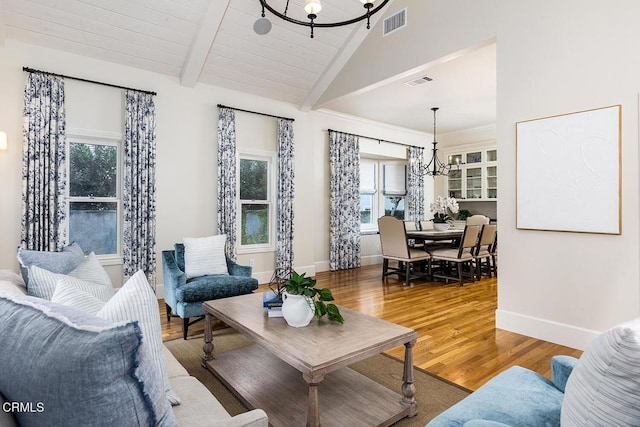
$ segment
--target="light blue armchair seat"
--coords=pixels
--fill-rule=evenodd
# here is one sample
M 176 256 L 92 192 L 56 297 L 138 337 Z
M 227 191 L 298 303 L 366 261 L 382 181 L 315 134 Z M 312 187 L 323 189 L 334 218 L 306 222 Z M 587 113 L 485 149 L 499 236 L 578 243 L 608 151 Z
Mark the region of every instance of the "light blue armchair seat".
M 432 427 L 456 426 L 475 427 L 488 427 L 509 426 L 528 427 L 559 426 L 561 410 L 566 383 L 578 359 L 568 356 L 554 356 L 552 360 L 552 381 L 537 373 L 519 366 L 512 367 L 496 376 L 470 395 L 433 419 L 427 426 Z
M 188 327 L 194 322 L 190 323 L 189 318 L 196 317 L 200 320 L 204 314 L 201 304 L 206 301 L 251 293 L 258 287 L 258 281 L 252 277 L 252 268 L 248 266 L 241 266 L 227 258 L 226 261 L 229 274 L 219 274 L 188 278 L 185 273 L 184 252 L 184 244 L 176 243 L 173 250 L 166 250 L 162 252 L 162 258 L 164 282 L 164 295 L 167 312 L 167 318 L 169 322 L 172 313 L 183 319 L 183 338 L 187 339 Z

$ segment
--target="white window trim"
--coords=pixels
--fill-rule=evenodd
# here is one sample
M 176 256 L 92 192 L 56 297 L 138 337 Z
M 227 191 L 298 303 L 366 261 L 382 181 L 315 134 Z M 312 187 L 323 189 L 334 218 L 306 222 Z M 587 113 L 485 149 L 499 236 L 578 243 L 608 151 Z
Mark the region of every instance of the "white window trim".
M 245 149 L 239 149 L 237 156 L 237 175 L 238 179 L 240 175 L 240 159 L 263 160 L 268 162 L 268 169 L 269 181 L 267 190 L 268 194 L 266 204 L 269 204 L 269 243 L 263 244 L 241 245 L 241 224 L 242 206 L 243 202 L 251 203 L 251 200 L 243 201 L 240 198 L 240 179 L 237 180 L 237 225 L 236 230 L 237 252 L 239 254 L 262 253 L 275 252 L 276 236 L 275 237 L 276 219 L 276 190 L 276 153 L 272 151 Z M 255 202 L 263 203 L 264 201 L 260 200 Z
M 65 192 L 67 218 L 69 218 L 70 212 L 70 203 L 75 201 L 82 202 L 82 201 L 113 202 L 117 204 L 117 216 L 116 235 L 120 237 L 116 238 L 117 253 L 113 254 L 96 255 L 102 265 L 123 265 L 122 250 L 122 227 L 123 217 L 122 194 L 122 174 L 123 152 L 123 134 L 112 132 L 97 131 L 84 129 L 67 128 L 66 145 L 66 166 L 67 176 L 69 176 L 70 168 L 70 144 L 74 143 L 98 145 L 104 145 L 115 146 L 117 150 L 117 168 L 116 172 L 117 176 L 117 193 L 115 198 L 104 198 L 100 197 L 91 199 L 86 197 L 72 197 L 69 195 L 70 185 L 67 185 Z M 66 225 L 66 232 L 69 236 L 69 223 L 67 220 Z
M 396 196 L 404 198 L 405 212 L 406 214 L 407 202 L 407 195 L 393 194 L 387 194 L 382 190 L 376 190 L 376 193 L 365 192 L 361 192 L 360 195 L 369 194 L 373 194 L 372 219 L 372 223 L 368 224 L 360 224 L 360 230 L 362 234 L 378 233 L 378 228 L 377 219 L 384 215 L 385 197 L 392 197 Z M 382 172 L 384 169 L 384 165 L 408 165 L 408 161 L 406 160 L 379 159 L 363 157 L 359 161 L 366 162 L 375 163 L 376 179 L 376 189 L 380 189 L 384 189 L 384 175 Z M 408 185 L 408 178 L 405 184 Z M 405 171 L 409 171 L 407 167 Z

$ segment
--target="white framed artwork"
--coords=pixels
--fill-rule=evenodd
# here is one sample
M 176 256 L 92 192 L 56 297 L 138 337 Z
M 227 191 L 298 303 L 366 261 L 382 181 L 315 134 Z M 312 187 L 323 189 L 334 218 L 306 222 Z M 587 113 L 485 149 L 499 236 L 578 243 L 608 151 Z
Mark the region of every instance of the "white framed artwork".
M 600 108 L 516 123 L 516 228 L 523 229 L 608 234 L 621 234 L 621 105 Z

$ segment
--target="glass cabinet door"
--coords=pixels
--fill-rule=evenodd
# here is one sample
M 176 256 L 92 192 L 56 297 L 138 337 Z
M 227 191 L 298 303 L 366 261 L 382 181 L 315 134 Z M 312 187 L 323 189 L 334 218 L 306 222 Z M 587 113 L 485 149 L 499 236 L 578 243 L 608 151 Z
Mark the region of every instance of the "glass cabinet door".
M 480 163 L 482 162 L 482 152 L 478 151 L 479 152 L 471 152 L 466 154 L 466 162 L 467 164 Z
M 482 197 L 482 168 L 478 167 L 474 168 L 466 168 L 466 199 L 477 199 Z
M 449 197 L 453 197 L 458 199 L 462 198 L 462 170 L 451 170 L 448 176 L 448 189 Z
M 486 168 L 487 172 L 486 181 L 487 194 L 487 198 L 492 199 L 497 199 L 497 166 L 490 166 Z

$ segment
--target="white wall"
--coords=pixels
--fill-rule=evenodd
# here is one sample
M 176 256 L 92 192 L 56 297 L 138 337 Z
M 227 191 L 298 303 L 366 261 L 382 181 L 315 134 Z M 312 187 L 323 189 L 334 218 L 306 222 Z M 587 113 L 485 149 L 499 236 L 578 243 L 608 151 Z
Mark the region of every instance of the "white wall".
M 640 273 L 638 143 L 638 104 L 640 57 L 634 54 L 640 33 L 636 18 L 640 12 L 640 3 L 634 0 L 619 0 L 607 3 L 596 0 L 539 1 L 397 0 L 391 8 L 409 7 L 409 26 L 386 40 L 374 35 L 368 38 L 327 93 L 327 97 L 337 97 L 360 90 L 377 81 L 388 79 L 413 67 L 419 67 L 495 38 L 497 45 L 497 137 L 499 178 L 498 223 L 500 240 L 497 327 L 583 349 L 598 332 L 640 315 Z M 622 236 L 516 230 L 515 225 L 515 122 L 611 105 L 622 104 Z M 421 15 L 420 25 L 412 25 L 415 15 Z
M 22 138 L 22 107 L 25 78 L 23 66 L 159 92 L 155 99 L 157 114 L 157 250 L 169 249 L 183 238 L 215 234 L 217 217 L 216 204 L 217 103 L 294 119 L 296 185 L 294 248 L 296 269 L 312 274 L 328 269 L 328 129 L 358 133 L 421 146 L 430 137 L 426 134 L 359 119 L 318 112 L 301 112 L 292 105 L 208 85 L 198 85 L 194 88 L 181 87 L 177 79 L 145 71 L 7 40 L 4 48 L 0 48 L 0 128 L 9 134 L 9 150 L 0 153 L 0 186 L 2 193 L 0 214 L 0 269 L 17 270 L 16 249 L 20 241 Z M 96 106 L 114 106 L 121 95 L 120 90 L 76 83 L 68 83 L 68 120 L 75 127 L 93 127 L 106 131 L 113 131 L 116 120 L 110 112 L 99 112 Z M 275 151 L 275 119 L 238 112 L 236 116 L 238 146 Z M 270 278 L 273 267 L 274 252 L 240 255 L 239 262 L 255 261 L 255 275 L 262 283 Z M 122 280 L 121 266 L 107 266 L 115 286 L 119 286 Z M 162 284 L 161 259 L 158 255 L 158 283 Z M 375 240 L 371 244 L 375 253 Z

